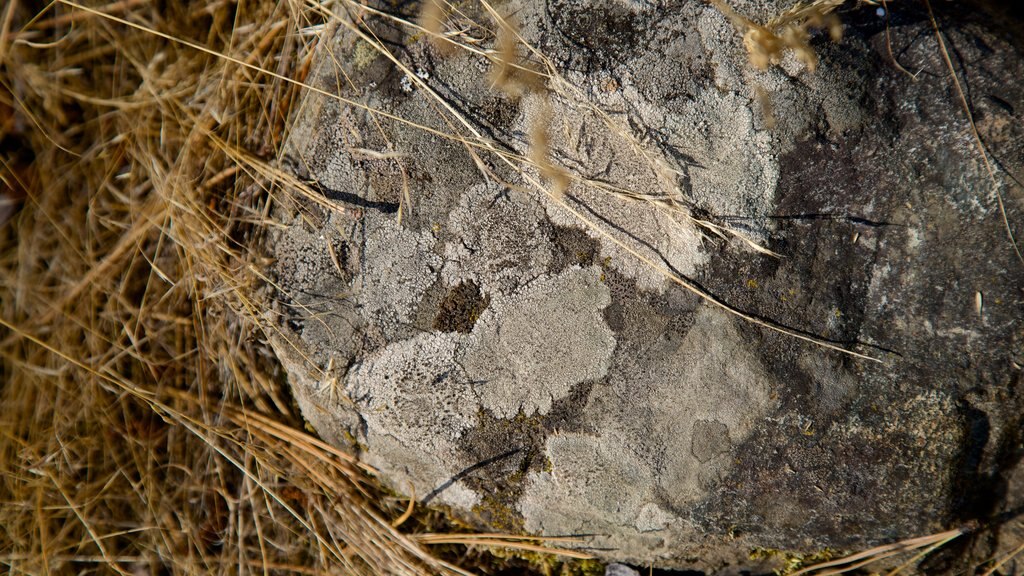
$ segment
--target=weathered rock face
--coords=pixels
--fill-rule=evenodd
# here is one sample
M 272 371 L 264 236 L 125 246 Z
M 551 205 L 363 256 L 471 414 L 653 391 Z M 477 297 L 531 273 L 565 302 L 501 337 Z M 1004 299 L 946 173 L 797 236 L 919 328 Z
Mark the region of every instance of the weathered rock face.
M 357 104 L 312 94 L 294 128 L 283 162 L 334 205 L 298 199 L 277 207 L 282 227 L 271 243 L 282 304 L 276 344 L 304 414 L 324 438 L 357 451 L 397 489 L 495 528 L 549 535 L 588 534 L 585 546 L 610 559 L 715 570 L 747 564 L 751 548 L 854 548 L 935 531 L 1021 504 L 1005 481 L 1021 461 L 1023 268 L 1006 235 L 996 196 L 928 22 L 895 14 L 890 32 L 893 55 L 916 79 L 897 70 L 888 53 L 884 18 L 857 14 L 842 45 L 816 44 L 822 63 L 812 74 L 793 58 L 764 73 L 751 68 L 733 24 L 707 4 L 547 0 L 503 5 L 518 16 L 522 37 L 550 59 L 561 78 L 548 79 L 546 91 L 511 100 L 491 88 L 486 57 L 462 50 L 444 56 L 413 31 L 378 15 L 363 18 L 414 78 L 345 28 L 323 44 L 310 82 Z M 1022 53 L 992 35 L 961 21 L 947 31 L 984 141 L 991 151 L 1011 228 L 1024 219 L 1021 189 L 1004 174 L 1024 174 Z M 575 179 L 563 196 L 544 194 L 529 158 L 531 122 L 549 104 L 551 159 Z M 737 310 L 883 360 L 864 360 L 787 335 L 731 314 L 670 279 L 688 280 Z M 783 257 L 759 255 L 738 239 L 709 238 L 686 214 L 741 232 Z M 734 4 L 756 20 L 780 13 L 784 3 Z M 455 20 L 455 27 L 491 46 L 492 33 Z M 466 146 L 450 135 L 488 144 Z

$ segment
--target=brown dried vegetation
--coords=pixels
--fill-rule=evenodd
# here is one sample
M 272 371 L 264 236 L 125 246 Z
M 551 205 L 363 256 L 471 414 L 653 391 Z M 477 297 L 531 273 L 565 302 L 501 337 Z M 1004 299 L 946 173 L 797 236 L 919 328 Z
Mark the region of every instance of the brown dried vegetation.
M 743 41 L 752 65 L 761 71 L 772 65 L 779 65 L 786 54 L 790 52 L 811 71 L 815 70 L 818 64 L 817 55 L 810 45 L 811 34 L 814 30 L 821 29 L 827 30 L 832 40 L 838 43 L 842 38 L 842 25 L 834 10 L 844 3 L 844 0 L 817 0 L 807 3 L 799 2 L 785 12 L 763 25 L 757 23 L 735 11 L 723 0 L 708 0 L 727 17 L 743 35 Z
M 65 573 L 233 573 L 459 574 L 486 561 L 475 549 L 496 546 L 543 554 L 552 551 L 533 540 L 486 534 L 436 534 L 452 527 L 437 513 L 414 508 L 383 490 L 366 467 L 307 433 L 289 397 L 280 368 L 265 342 L 264 311 L 274 304 L 258 288 L 269 281 L 259 246 L 270 204 L 288 192 L 326 201 L 274 165 L 291 110 L 300 97 L 319 35 L 337 16 L 316 2 L 212 2 L 157 5 L 143 0 L 80 4 L 60 0 L 37 14 L 24 1 L 10 0 L 0 10 L 0 549 L 0 566 L 14 574 Z M 540 120 L 551 114 L 550 98 L 574 93 L 524 44 L 514 26 L 487 6 L 495 22 L 496 49 L 484 51 L 447 25 L 451 6 L 442 0 L 427 1 L 418 26 L 440 49 L 476 49 L 492 59 L 494 85 L 514 97 L 542 99 Z M 742 29 L 755 66 L 774 64 L 790 48 L 811 68 L 816 60 L 806 41 L 809 28 L 838 29 L 829 1 L 790 11 L 764 27 L 738 15 L 720 0 L 711 0 Z M 529 159 L 556 197 L 579 179 L 552 163 L 547 122 L 537 120 L 530 132 Z M 669 197 L 642 198 L 660 209 L 676 209 Z M 715 234 L 727 234 L 710 221 L 696 223 Z M 369 8 L 343 2 L 357 14 Z
M 260 291 L 267 264 L 258 249 L 270 204 L 286 193 L 303 193 L 304 185 L 272 167 L 327 15 L 318 5 L 293 2 L 154 4 L 144 0 L 121 0 L 110 4 L 58 2 L 37 13 L 26 2 L 10 1 L 0 8 L 0 471 L 0 570 L 7 573 L 230 574 L 240 573 L 461 574 L 485 557 L 472 550 L 482 546 L 547 551 L 535 541 L 436 533 L 454 528 L 439 513 L 413 508 L 383 490 L 366 467 L 309 434 L 288 395 L 281 370 L 265 342 L 264 312 L 274 304 Z

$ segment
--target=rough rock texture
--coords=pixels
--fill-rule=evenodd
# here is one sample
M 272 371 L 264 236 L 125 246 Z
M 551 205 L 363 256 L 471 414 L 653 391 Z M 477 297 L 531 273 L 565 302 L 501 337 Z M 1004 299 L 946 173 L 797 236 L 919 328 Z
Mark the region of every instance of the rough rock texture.
M 462 51 L 443 56 L 418 33 L 380 16 L 361 15 L 413 78 L 347 29 L 325 39 L 309 82 L 359 104 L 310 95 L 281 161 L 337 207 L 299 199 L 282 203 L 275 214 L 283 225 L 270 244 L 279 296 L 277 346 L 302 411 L 323 437 L 356 451 L 397 489 L 494 528 L 550 535 L 587 534 L 585 547 L 608 559 L 717 571 L 750 568 L 755 547 L 799 551 L 858 548 L 945 529 L 972 520 L 1007 520 L 1020 512 L 1024 269 L 1008 239 L 994 191 L 928 21 L 914 12 L 892 14 L 891 53 L 916 79 L 896 69 L 887 44 L 885 21 L 869 9 L 846 15 L 847 37 L 840 45 L 814 40 L 822 64 L 812 74 L 793 58 L 764 73 L 751 68 L 734 25 L 705 2 L 533 0 L 501 5 L 517 17 L 523 37 L 549 58 L 565 81 L 548 81 L 550 92 L 511 99 L 492 89 L 487 58 Z M 1010 176 L 1024 174 L 1024 60 L 1018 48 L 962 17 L 941 21 L 982 138 L 991 153 L 1010 225 L 1024 237 L 1022 190 Z M 537 190 L 538 170 L 526 163 L 531 122 L 550 99 L 552 159 L 577 179 L 561 200 Z M 687 278 L 736 309 L 884 360 L 867 362 L 754 324 L 696 297 L 667 276 Z M 783 256 L 756 254 L 741 241 L 712 238 L 679 213 L 621 193 L 657 194 L 670 188 L 690 214 L 740 232 Z M 491 151 L 467 147 L 446 135 L 473 136 L 453 112 L 512 159 L 511 167 Z M 969 541 L 977 559 L 1005 547 L 996 523 Z M 452 21 L 487 48 L 494 44 L 487 15 L 467 9 L 481 26 Z M 785 2 L 733 2 L 740 11 L 760 21 L 784 10 Z M 955 569 L 957 557 L 939 556 L 933 563 Z

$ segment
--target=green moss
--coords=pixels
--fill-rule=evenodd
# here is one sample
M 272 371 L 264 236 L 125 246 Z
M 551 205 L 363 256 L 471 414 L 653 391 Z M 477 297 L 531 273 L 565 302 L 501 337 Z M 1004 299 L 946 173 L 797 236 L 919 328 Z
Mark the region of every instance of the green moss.
M 489 525 L 502 532 L 517 533 L 523 532 L 523 518 L 512 506 L 509 502 L 504 501 L 501 497 L 492 493 L 483 495 L 481 503 L 473 507 L 473 512 Z
M 544 457 L 542 471 L 548 473 L 552 473 L 554 468 L 553 463 L 550 458 L 545 455 Z
M 365 445 L 360 442 L 357 437 L 348 430 L 342 430 L 343 441 L 347 444 L 347 451 L 357 454 L 363 453 L 367 450 Z
M 580 560 L 575 563 L 579 566 L 581 576 L 601 576 L 605 574 L 606 568 L 605 564 L 597 560 Z
M 362 71 L 376 60 L 379 54 L 377 50 L 370 44 L 362 40 L 357 40 L 355 45 L 353 57 L 353 64 L 357 70 Z
M 448 332 L 470 333 L 483 311 L 489 306 L 490 297 L 482 293 L 479 286 L 474 282 L 470 281 L 461 283 L 450 290 L 440 303 L 433 324 L 433 329 Z
M 782 566 L 774 572 L 779 576 L 785 576 L 805 567 L 830 560 L 835 557 L 835 552 L 828 547 L 814 553 L 804 554 L 770 548 L 756 548 L 751 551 L 749 556 L 751 560 L 761 560 L 776 559 L 781 561 Z
M 511 549 L 503 549 L 497 548 L 489 551 L 494 557 L 509 560 L 517 560 L 527 564 L 530 572 L 553 576 L 602 576 L 605 572 L 605 563 L 592 559 L 583 560 L 571 559 L 566 559 L 550 554 Z

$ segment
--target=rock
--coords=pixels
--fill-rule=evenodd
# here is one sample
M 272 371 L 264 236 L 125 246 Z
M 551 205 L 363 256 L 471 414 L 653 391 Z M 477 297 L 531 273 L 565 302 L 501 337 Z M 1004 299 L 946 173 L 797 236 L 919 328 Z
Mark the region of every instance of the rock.
M 612 563 L 607 566 L 605 570 L 605 576 L 640 576 L 639 572 L 625 565 Z
M 279 299 L 273 339 L 303 414 L 324 438 L 355 451 L 396 489 L 493 529 L 548 535 L 587 534 L 583 547 L 611 561 L 722 571 L 750 566 L 753 549 L 855 549 L 942 530 L 1024 504 L 1007 486 L 1021 461 L 1024 267 L 1010 243 L 994 190 L 928 20 L 902 3 L 888 31 L 894 57 L 914 78 L 897 69 L 889 54 L 885 22 L 868 9 L 847 16 L 847 37 L 839 44 L 813 39 L 820 62 L 814 73 L 791 55 L 766 72 L 752 68 L 735 25 L 708 3 L 537 0 L 504 4 L 525 39 L 549 59 L 559 76 L 515 99 L 493 88 L 483 50 L 493 45 L 495 27 L 481 8 L 450 24 L 475 39 L 477 52 L 441 50 L 413 29 L 380 15 L 361 14 L 405 71 L 345 26 L 324 38 L 309 83 L 346 100 L 309 92 L 281 160 L 313 191 L 281 199 L 274 214 L 282 225 L 268 242 Z M 1024 174 L 1024 67 L 1020 48 L 960 17 L 941 23 L 994 165 L 1010 228 L 1024 237 L 1022 189 L 1007 174 Z M 734 2 L 738 11 L 762 22 L 786 9 L 783 2 Z M 559 173 L 575 179 L 564 194 L 535 185 L 556 182 Z M 533 161 L 547 140 L 554 172 Z M 778 258 L 751 249 L 751 242 L 780 254 Z

